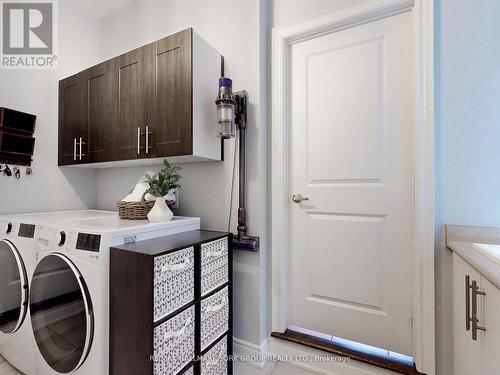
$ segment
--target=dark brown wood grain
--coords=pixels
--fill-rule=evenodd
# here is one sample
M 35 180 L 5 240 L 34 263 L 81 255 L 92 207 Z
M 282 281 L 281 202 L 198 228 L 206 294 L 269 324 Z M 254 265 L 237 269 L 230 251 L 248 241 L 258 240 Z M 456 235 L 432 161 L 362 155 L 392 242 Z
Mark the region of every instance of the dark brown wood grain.
M 140 253 L 151 256 L 156 256 L 188 247 L 195 246 L 208 241 L 213 241 L 227 236 L 229 233 L 224 232 L 201 230 L 195 230 L 162 237 L 119 246 L 116 247 L 116 249 L 127 251 Z
M 74 139 L 82 137 L 87 133 L 86 110 L 84 107 L 85 103 L 85 82 L 84 77 L 80 74 L 76 74 L 65 79 L 59 82 L 59 165 L 67 165 L 80 163 L 74 159 Z
M 192 61 L 192 42 L 193 30 L 190 28 L 180 32 L 133 50 L 60 81 L 59 86 L 59 165 L 126 160 L 141 158 L 189 155 L 193 154 Z M 74 159 L 74 139 L 79 140 L 81 136 L 84 143 L 82 161 Z M 146 149 L 146 135 L 150 148 Z M 147 126 L 150 134 L 145 135 Z
M 153 366 L 150 356 L 153 350 L 153 258 L 143 254 L 121 251 L 117 249 L 112 249 L 110 257 L 110 369 L 110 375 L 141 374 L 152 374 Z
M 188 29 L 155 42 L 155 52 L 152 61 L 148 64 L 149 70 L 149 88 L 148 93 L 149 111 L 148 124 L 151 130 L 150 141 L 151 149 L 148 155 L 154 157 L 175 156 L 192 154 L 192 29 Z
M 126 53 L 116 58 L 118 64 L 115 73 L 115 78 L 117 82 L 118 92 L 118 124 L 113 130 L 113 138 L 115 142 L 112 155 L 111 160 L 127 160 L 145 157 L 144 149 L 145 141 L 144 135 L 140 136 L 139 143 L 140 149 L 138 154 L 138 142 L 137 133 L 138 127 L 143 134 L 148 119 L 147 108 L 147 91 L 149 85 L 147 71 L 153 55 L 154 44 L 150 44 Z
M 323 351 L 328 353 L 347 358 L 396 372 L 401 374 L 412 375 L 423 375 L 416 370 L 415 366 L 409 366 L 402 362 L 395 359 L 388 359 L 384 357 L 379 357 L 375 355 L 365 353 L 360 351 L 356 351 L 337 345 L 333 342 L 287 329 L 284 333 L 278 332 L 272 332 L 271 336 L 305 346 Z
M 36 119 L 36 115 L 31 114 L 11 109 L 10 108 L 0 107 L 0 130 L 9 131 L 29 135 L 33 135 L 35 129 Z
M 88 127 L 86 136 L 84 138 L 85 144 L 83 148 L 85 154 L 84 161 L 89 163 L 109 161 L 111 158 L 111 153 L 113 149 L 113 130 L 118 127 L 117 118 L 118 81 L 114 75 L 119 61 L 115 59 L 100 64 L 88 69 L 82 73 L 84 75 L 86 84 L 86 91 L 84 107 L 86 111 Z

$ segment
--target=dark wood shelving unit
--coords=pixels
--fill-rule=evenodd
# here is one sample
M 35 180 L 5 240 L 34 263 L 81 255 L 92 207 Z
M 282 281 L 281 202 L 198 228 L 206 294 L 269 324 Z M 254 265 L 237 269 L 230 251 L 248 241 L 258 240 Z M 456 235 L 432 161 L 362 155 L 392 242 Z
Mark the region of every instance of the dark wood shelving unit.
M 11 109 L 0 107 L 0 163 L 9 164 L 30 166 L 31 165 L 35 142 L 34 133 L 36 121 L 36 115 L 26 113 Z
M 110 261 L 110 375 L 140 375 L 200 375 L 204 366 L 217 366 L 214 373 L 225 375 L 232 375 L 233 371 L 231 357 L 233 353 L 232 340 L 233 335 L 232 318 L 232 255 L 231 251 L 232 237 L 230 233 L 200 230 L 196 230 L 138 242 L 111 248 Z M 171 346 L 169 339 L 161 339 L 166 332 L 161 327 L 174 327 L 176 319 L 188 313 L 194 318 L 188 323 L 194 327 L 190 330 L 186 321 L 184 328 L 174 334 L 185 335 L 183 343 L 189 343 L 189 359 L 183 367 L 170 372 L 152 358 L 161 359 L 165 349 L 175 355 L 180 355 L 176 345 Z M 177 288 L 184 287 L 192 293 L 187 302 L 163 314 L 157 315 L 157 309 L 162 308 L 169 299 L 162 297 L 162 293 L 172 289 L 161 288 L 162 280 L 169 280 Z M 182 263 L 193 265 L 182 271 L 180 267 L 176 271 L 169 267 L 179 267 Z M 190 285 L 180 281 L 190 279 L 182 278 L 189 274 L 193 277 Z M 189 258 L 187 254 L 192 254 L 192 262 Z M 171 271 L 173 276 L 165 276 Z M 218 329 L 220 323 L 223 328 Z

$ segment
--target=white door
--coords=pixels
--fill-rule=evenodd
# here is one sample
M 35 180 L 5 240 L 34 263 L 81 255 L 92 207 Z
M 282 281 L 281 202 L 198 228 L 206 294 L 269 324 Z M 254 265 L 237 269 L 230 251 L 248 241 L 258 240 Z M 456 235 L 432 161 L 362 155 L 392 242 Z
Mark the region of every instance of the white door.
M 411 19 L 409 12 L 322 36 L 293 45 L 291 55 L 290 98 L 292 107 L 289 146 L 289 190 L 288 325 L 339 337 L 410 355 L 412 351 L 411 277 L 412 185 L 411 135 L 412 123 L 411 93 L 412 85 Z M 294 193 L 309 199 L 300 203 L 292 202 Z

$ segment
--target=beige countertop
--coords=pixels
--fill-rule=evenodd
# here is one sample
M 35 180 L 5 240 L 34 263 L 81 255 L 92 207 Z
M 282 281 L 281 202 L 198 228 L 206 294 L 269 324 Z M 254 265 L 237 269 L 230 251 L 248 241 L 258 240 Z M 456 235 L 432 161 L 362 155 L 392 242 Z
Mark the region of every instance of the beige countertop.
M 496 227 L 463 226 L 457 225 L 446 225 L 446 244 L 448 248 L 458 255 L 498 288 L 500 289 L 500 264 L 490 257 L 486 255 L 472 244 L 487 244 L 500 245 L 500 228 Z

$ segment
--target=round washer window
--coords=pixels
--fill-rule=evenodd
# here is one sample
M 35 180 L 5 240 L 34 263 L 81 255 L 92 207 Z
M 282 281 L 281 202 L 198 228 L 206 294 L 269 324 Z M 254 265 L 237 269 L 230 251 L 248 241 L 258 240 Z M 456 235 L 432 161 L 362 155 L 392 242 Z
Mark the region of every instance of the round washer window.
M 52 254 L 43 258 L 36 267 L 31 285 L 30 307 L 32 326 L 37 345 L 43 357 L 49 366 L 59 373 L 66 373 L 74 371 L 83 363 L 90 349 L 93 333 L 93 316 L 91 302 L 88 291 L 83 278 L 73 263 L 65 256 L 58 254 Z
M 1 239 L 0 244 L 0 331 L 8 334 L 17 331 L 23 322 L 27 311 L 28 285 L 25 268 L 19 253 L 13 244 L 9 241 Z

